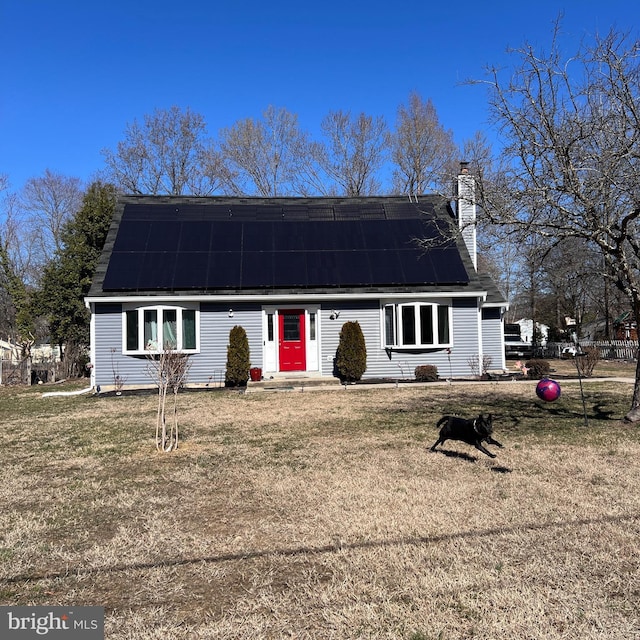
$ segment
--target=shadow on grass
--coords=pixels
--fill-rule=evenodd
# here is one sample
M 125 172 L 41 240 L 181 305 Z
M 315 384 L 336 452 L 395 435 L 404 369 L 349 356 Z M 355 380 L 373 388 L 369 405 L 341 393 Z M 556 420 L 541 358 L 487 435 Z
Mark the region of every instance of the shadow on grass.
M 478 461 L 478 458 L 463 452 L 454 451 L 445 449 L 437 449 L 432 453 L 440 453 L 448 457 L 460 459 L 469 462 L 474 463 Z M 492 472 L 504 474 L 513 472 L 510 468 L 502 466 L 493 466 L 489 468 Z
M 414 536 L 347 543 L 341 543 L 317 546 L 305 546 L 259 550 L 189 558 L 177 558 L 154 562 L 145 562 L 87 568 L 72 569 L 68 567 L 61 571 L 24 574 L 0 579 L 0 584 L 13 584 L 26 581 L 60 579 L 102 573 L 113 573 L 150 570 L 162 568 L 187 566 L 204 563 L 217 564 L 238 561 L 247 561 L 260 558 L 281 556 L 285 558 L 306 555 L 321 555 L 347 551 L 435 544 L 461 539 L 479 539 L 515 533 L 561 530 L 596 525 L 613 524 L 640 521 L 640 513 L 625 515 L 616 515 L 541 523 L 534 523 L 442 534 L 427 536 Z
M 468 462 L 477 462 L 478 458 L 470 455 L 466 453 L 460 452 L 444 449 L 437 449 L 432 453 L 440 453 L 446 456 L 451 458 L 455 458 L 464 460 Z
M 435 414 L 448 414 L 466 417 L 476 416 L 480 413 L 491 413 L 497 433 L 504 431 L 516 431 L 520 433 L 540 433 L 550 429 L 555 433 L 581 425 L 584 419 L 584 410 L 579 389 L 573 385 L 563 388 L 562 396 L 555 402 L 547 403 L 537 398 L 533 389 L 528 396 L 515 396 L 509 392 L 502 394 L 500 388 L 490 389 L 490 393 L 479 394 L 476 390 L 472 391 L 453 388 L 447 397 L 430 399 L 429 409 Z M 620 421 L 627 412 L 632 389 L 630 386 L 628 398 L 622 395 L 617 396 L 588 387 L 585 393 L 585 403 L 587 407 L 587 416 L 590 426 L 607 426 L 611 423 Z M 418 401 L 412 408 L 420 412 Z

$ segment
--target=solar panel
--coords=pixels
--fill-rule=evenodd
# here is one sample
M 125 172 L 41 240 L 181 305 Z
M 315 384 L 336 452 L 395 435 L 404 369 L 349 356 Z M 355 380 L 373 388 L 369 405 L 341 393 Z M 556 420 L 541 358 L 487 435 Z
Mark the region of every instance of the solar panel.
M 279 287 L 305 287 L 309 286 L 307 267 L 307 256 L 306 252 L 291 251 L 293 252 L 274 252 L 273 256 L 274 278 L 274 286 Z
M 178 245 L 178 252 L 195 252 L 204 251 L 208 252 L 210 248 L 210 239 L 212 230 L 212 226 L 211 222 L 195 220 L 182 223 Z
M 408 201 L 342 200 L 295 200 L 272 204 L 248 199 L 215 199 L 194 203 L 125 205 L 102 287 L 111 291 L 238 289 L 245 288 L 257 289 L 388 285 L 466 283 L 469 278 L 455 243 L 450 237 L 437 246 L 419 247 L 415 239 L 443 240 L 443 230 L 448 230 L 449 221 L 437 218 L 431 201 L 417 206 Z
M 430 259 L 433 265 L 436 281 L 442 283 L 464 283 L 469 281 L 468 275 L 458 251 L 453 248 L 444 248 L 440 249 L 435 249 L 429 252 Z
M 238 251 L 242 247 L 243 223 L 238 221 L 226 219 L 225 221 L 219 220 L 211 222 L 211 240 L 210 249 L 212 253 L 232 251 Z
M 147 251 L 144 255 L 140 271 L 137 277 L 137 288 L 143 290 L 172 290 L 173 284 L 175 269 L 176 256 L 175 252 Z
M 382 250 L 378 251 L 369 251 L 371 278 L 371 286 L 378 285 L 398 285 L 404 282 L 399 252 L 392 250 Z
M 203 252 L 190 251 L 177 253 L 175 261 L 175 271 L 173 281 L 173 287 L 176 289 L 206 288 L 206 280 L 208 272 L 209 255 L 209 251 Z
M 337 281 L 335 284 L 342 286 L 370 286 L 372 281 L 369 257 L 367 251 L 345 251 L 335 253 L 337 276 Z
M 114 251 L 125 251 L 144 250 L 147 244 L 147 239 L 150 228 L 150 221 L 131 221 L 123 220 L 120 225 L 114 246 Z
M 275 251 L 283 251 L 304 250 L 307 244 L 306 240 L 309 235 L 309 231 L 306 226 L 309 222 L 303 222 L 295 221 L 275 223 L 271 226 L 271 231 L 273 238 L 273 247 Z
M 158 221 L 149 223 L 149 229 L 147 239 L 147 249 L 153 251 L 159 251 L 174 252 L 178 250 L 178 246 L 181 228 L 181 223 L 177 221 Z
M 273 240 L 274 236 L 273 229 L 274 222 L 270 221 L 257 221 L 249 223 L 245 221 L 242 226 L 242 238 L 241 251 L 273 251 Z
M 138 287 L 138 274 L 141 272 L 144 261 L 144 253 L 120 252 L 122 253 L 112 253 L 103 281 L 103 289 L 107 291 L 116 290 L 136 290 Z
M 217 289 L 238 289 L 241 285 L 241 254 L 238 252 L 219 252 L 210 254 L 207 277 L 204 283 L 208 288 Z
M 242 270 L 241 281 L 241 286 L 249 288 L 270 288 L 274 286 L 274 252 L 252 251 L 245 251 L 242 255 L 242 261 L 241 266 Z

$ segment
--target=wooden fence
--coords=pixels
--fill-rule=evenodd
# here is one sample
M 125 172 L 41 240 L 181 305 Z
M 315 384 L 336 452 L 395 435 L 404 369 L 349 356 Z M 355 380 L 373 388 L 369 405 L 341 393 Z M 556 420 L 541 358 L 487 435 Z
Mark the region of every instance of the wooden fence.
M 31 363 L 25 360 L 16 363 L 6 359 L 0 359 L 0 384 L 6 385 L 27 384 L 31 384 Z
M 13 362 L 7 359 L 0 359 L 0 385 L 29 385 L 38 383 L 53 382 L 56 380 L 57 370 L 60 364 L 53 361 L 32 362 L 28 359 L 24 359 L 18 362 Z
M 638 341 L 634 341 L 612 340 L 613 341 L 580 341 L 579 344 L 582 349 L 593 347 L 597 348 L 600 352 L 601 359 L 614 360 L 635 361 L 638 356 Z M 565 348 L 576 347 L 572 342 L 563 342 L 561 343 L 548 343 L 544 350 L 545 357 L 561 357 Z

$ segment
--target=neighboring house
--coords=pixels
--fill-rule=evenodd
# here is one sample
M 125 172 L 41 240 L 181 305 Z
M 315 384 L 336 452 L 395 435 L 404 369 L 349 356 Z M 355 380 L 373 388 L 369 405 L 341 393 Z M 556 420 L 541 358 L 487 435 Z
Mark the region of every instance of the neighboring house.
M 523 318 L 515 322 L 521 327 L 521 337 L 524 342 L 531 344 L 534 342 L 534 333 L 533 328 L 534 324 L 532 319 Z M 550 326 L 536 321 L 535 326 L 537 333 L 537 346 L 545 347 L 548 341 L 549 327 Z
M 628 311 L 623 313 L 615 319 L 613 323 L 614 329 L 614 340 L 638 340 L 638 330 L 637 325 L 630 311 Z
M 20 361 L 20 346 L 4 340 L 0 340 L 0 359 L 16 364 Z
M 346 321 L 359 321 L 367 347 L 367 368 L 363 378 L 413 378 L 416 365 L 435 364 L 441 377 L 473 375 L 472 361 L 490 363 L 490 369 L 505 369 L 502 316 L 506 303 L 489 277 L 476 273 L 475 208 L 472 176 L 463 172 L 457 179 L 460 193 L 455 209 L 441 196 L 333 198 L 133 197 L 121 198 L 86 302 L 91 311 L 91 345 L 92 383 L 108 390 L 118 380 L 127 386 L 152 384 L 147 374 L 147 356 L 159 348 L 172 347 L 192 355 L 188 383 L 204 385 L 224 378 L 229 331 L 240 324 L 248 334 L 252 367 L 260 368 L 265 378 L 284 376 L 334 376 L 334 361 L 341 328 Z M 458 223 L 463 232 L 451 233 Z

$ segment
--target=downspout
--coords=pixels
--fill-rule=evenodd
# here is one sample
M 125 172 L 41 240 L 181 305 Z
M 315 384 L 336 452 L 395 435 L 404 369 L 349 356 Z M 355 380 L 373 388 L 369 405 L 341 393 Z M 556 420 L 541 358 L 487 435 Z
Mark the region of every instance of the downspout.
M 93 391 L 94 388 L 92 384 L 91 386 L 85 389 L 78 390 L 65 392 L 51 392 L 43 393 L 42 396 L 43 398 L 47 397 L 51 397 L 60 396 L 60 397 L 67 396 L 72 396 L 81 395 Z
M 51 392 L 43 393 L 42 397 L 56 397 L 75 396 L 93 392 L 95 385 L 95 368 L 91 365 L 90 374 L 90 386 L 84 389 L 64 392 Z M 93 366 L 94 358 L 95 332 L 95 323 L 93 309 L 93 303 L 89 303 L 85 301 L 85 306 L 91 311 L 90 328 L 90 362 Z

